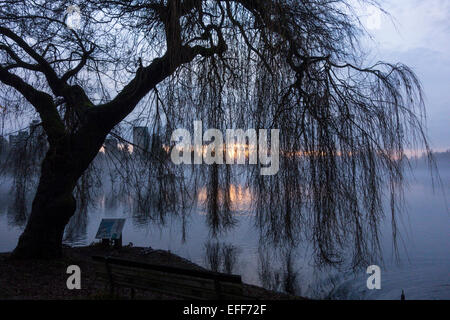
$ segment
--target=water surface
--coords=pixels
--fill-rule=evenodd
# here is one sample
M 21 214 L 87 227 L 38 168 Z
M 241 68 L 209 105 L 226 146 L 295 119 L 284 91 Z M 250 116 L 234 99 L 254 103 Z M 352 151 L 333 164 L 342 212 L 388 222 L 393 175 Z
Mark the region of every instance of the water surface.
M 168 218 L 164 226 L 153 223 L 151 219 L 133 213 L 132 205 L 108 199 L 108 194 L 102 194 L 97 198 L 95 207 L 89 209 L 87 215 L 74 217 L 66 231 L 65 243 L 74 246 L 88 245 L 93 242 L 97 229 L 102 218 L 118 217 L 127 219 L 123 233 L 123 244 L 169 250 L 202 266 L 211 267 L 211 260 L 208 260 L 207 249 L 217 247 L 220 256 L 224 247 L 233 248 L 233 273 L 241 274 L 245 282 L 283 290 L 282 279 L 288 263 L 293 271 L 293 289 L 298 294 L 318 298 L 347 299 L 399 299 L 403 288 L 407 299 L 450 299 L 450 257 L 449 216 L 444 197 L 450 193 L 450 170 L 442 166 L 441 175 L 445 190 L 433 190 L 429 173 L 424 169 L 415 169 L 415 179 L 409 178 L 409 188 L 405 191 L 406 209 L 400 224 L 400 262 L 394 259 L 389 221 L 384 222 L 382 242 L 385 262 L 373 260 L 373 264 L 382 266 L 382 290 L 367 290 L 365 269 L 356 273 L 318 270 L 314 268 L 308 253 L 308 246 L 282 252 L 268 247 L 261 247 L 253 213 L 248 207 L 251 198 L 250 191 L 241 186 L 236 186 L 231 200 L 238 209 L 236 214 L 237 224 L 229 231 L 221 235 L 216 239 L 212 237 L 205 218 L 205 211 L 199 206 L 185 219 L 186 235 L 184 240 L 181 218 Z M 13 250 L 26 222 L 26 214 L 17 209 L 12 199 L 10 183 L 4 181 L 0 187 L 0 253 Z M 219 271 L 225 271 L 221 267 L 224 259 L 219 257 Z

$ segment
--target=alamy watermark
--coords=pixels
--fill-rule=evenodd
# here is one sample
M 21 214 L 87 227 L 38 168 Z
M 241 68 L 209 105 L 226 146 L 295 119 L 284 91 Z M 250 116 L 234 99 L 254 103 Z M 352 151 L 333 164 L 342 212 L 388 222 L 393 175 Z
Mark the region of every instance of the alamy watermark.
M 376 265 L 372 265 L 367 268 L 366 273 L 370 275 L 366 282 L 367 288 L 370 290 L 380 290 L 381 288 L 381 268 Z
M 77 265 L 70 265 L 67 269 L 66 273 L 70 275 L 66 281 L 66 285 L 69 290 L 80 290 L 81 288 L 81 270 L 79 266 Z
M 171 152 L 171 158 L 174 164 L 178 165 L 183 164 L 192 164 L 192 153 L 193 155 L 193 164 L 226 164 L 230 165 L 235 164 L 245 164 L 248 158 L 248 164 L 252 165 L 261 164 L 260 175 L 274 175 L 278 173 L 279 169 L 279 129 L 274 129 L 270 130 L 270 143 L 267 129 L 249 129 L 245 131 L 242 129 L 227 129 L 225 135 L 225 142 L 222 131 L 215 129 L 209 129 L 203 133 L 202 121 L 194 121 L 194 125 L 193 142 L 190 133 L 187 129 L 177 129 L 172 134 L 171 141 L 176 143 Z

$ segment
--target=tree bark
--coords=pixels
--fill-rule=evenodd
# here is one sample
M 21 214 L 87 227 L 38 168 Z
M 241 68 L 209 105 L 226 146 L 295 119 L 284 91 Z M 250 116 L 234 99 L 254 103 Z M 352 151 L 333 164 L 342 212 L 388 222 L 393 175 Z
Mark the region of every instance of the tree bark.
M 65 227 L 76 210 L 76 203 L 73 192 L 77 182 L 97 154 L 103 142 L 106 135 L 92 137 L 85 143 L 76 142 L 87 138 L 82 135 L 75 136 L 63 136 L 59 143 L 50 147 L 43 161 L 39 183 L 32 205 L 32 209 L 25 229 L 20 237 L 17 245 L 12 255 L 13 258 L 57 258 L 62 256 L 62 243 Z

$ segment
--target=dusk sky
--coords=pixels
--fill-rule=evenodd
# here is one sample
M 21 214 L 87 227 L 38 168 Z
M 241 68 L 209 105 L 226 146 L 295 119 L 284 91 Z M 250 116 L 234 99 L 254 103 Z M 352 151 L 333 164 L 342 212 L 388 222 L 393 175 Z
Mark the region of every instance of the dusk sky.
M 388 12 L 390 16 L 382 14 L 374 7 L 366 7 L 357 12 L 361 14 L 361 21 L 374 38 L 368 42 L 371 60 L 375 61 L 382 60 L 389 62 L 402 62 L 412 68 L 418 76 L 424 88 L 426 103 L 428 136 L 430 140 L 432 149 L 436 151 L 444 151 L 450 149 L 450 4 L 450 0 L 379 0 L 380 6 Z M 28 125 L 29 117 L 24 117 L 21 124 L 16 123 L 13 130 Z M 6 122 L 3 132 L 13 131 Z M 353 1 L 357 4 L 358 0 Z
M 380 59 L 392 62 L 402 62 L 413 68 L 420 79 L 425 92 L 426 106 L 428 118 L 428 133 L 433 149 L 441 151 L 450 149 L 450 0 L 385 0 L 380 2 L 381 5 L 392 17 L 383 16 L 373 18 L 374 9 L 366 11 L 373 17 L 362 18 L 363 22 L 374 37 L 371 47 L 373 59 Z

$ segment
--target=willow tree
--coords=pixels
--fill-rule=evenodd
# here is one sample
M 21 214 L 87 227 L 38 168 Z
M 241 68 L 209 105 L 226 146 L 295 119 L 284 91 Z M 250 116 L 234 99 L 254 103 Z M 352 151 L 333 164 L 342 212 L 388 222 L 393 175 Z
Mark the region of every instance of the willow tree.
M 271 241 L 312 241 L 318 263 L 336 264 L 350 257 L 355 266 L 378 251 L 379 223 L 383 215 L 382 196 L 385 186 L 391 198 L 392 218 L 395 233 L 396 196 L 403 178 L 404 150 L 427 143 L 423 132 L 423 104 L 420 84 L 413 72 L 405 65 L 380 62 L 368 66 L 358 41 L 366 34 L 348 1 L 307 0 L 123 0 L 79 1 L 78 6 L 81 17 L 79 25 L 68 28 L 66 23 L 69 14 L 67 1 L 0 1 L 0 78 L 4 103 L 20 97 L 26 99 L 23 108 L 31 108 L 39 115 L 49 143 L 49 149 L 42 163 L 39 183 L 27 225 L 14 252 L 15 257 L 56 257 L 60 255 L 64 229 L 77 207 L 73 194 L 74 186 L 96 156 L 107 135 L 137 108 L 150 108 L 168 133 L 179 127 L 192 127 L 192 120 L 201 120 L 209 128 L 249 128 L 280 129 L 280 172 L 274 176 L 260 176 L 256 169 L 246 177 L 255 190 L 254 201 L 259 225 Z M 228 196 L 216 196 L 231 178 L 229 166 L 214 165 L 205 168 L 211 183 L 208 194 L 209 221 L 213 229 L 230 222 Z

